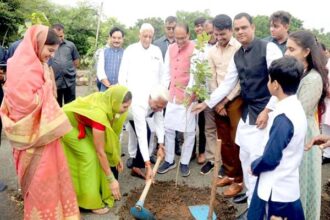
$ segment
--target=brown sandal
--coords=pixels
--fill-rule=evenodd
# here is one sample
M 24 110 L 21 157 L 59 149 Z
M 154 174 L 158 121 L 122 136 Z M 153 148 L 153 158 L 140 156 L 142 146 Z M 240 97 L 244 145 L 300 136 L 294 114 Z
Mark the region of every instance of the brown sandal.
M 145 178 L 145 175 L 141 169 L 136 167 L 133 167 L 131 171 L 131 176 L 137 177 L 141 179 L 145 180 L 146 176 Z

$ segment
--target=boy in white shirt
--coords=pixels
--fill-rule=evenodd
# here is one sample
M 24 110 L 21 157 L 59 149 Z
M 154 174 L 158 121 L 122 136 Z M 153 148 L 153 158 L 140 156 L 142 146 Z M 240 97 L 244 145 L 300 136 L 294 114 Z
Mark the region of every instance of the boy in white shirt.
M 254 192 L 248 213 L 248 219 L 259 220 L 263 220 L 266 214 L 268 220 L 272 216 L 276 216 L 293 220 L 303 220 L 304 216 L 303 209 L 300 201 L 299 180 L 299 166 L 303 156 L 304 150 L 304 140 L 307 128 L 307 123 L 304 111 L 300 102 L 295 95 L 303 72 L 303 65 L 293 57 L 283 57 L 272 62 L 269 71 L 269 77 L 268 88 L 271 94 L 279 100 L 274 111 L 269 114 L 269 119 L 267 127 L 267 134 L 264 141 L 265 147 L 262 155 L 251 163 L 251 171 L 253 175 L 258 176 L 258 180 Z

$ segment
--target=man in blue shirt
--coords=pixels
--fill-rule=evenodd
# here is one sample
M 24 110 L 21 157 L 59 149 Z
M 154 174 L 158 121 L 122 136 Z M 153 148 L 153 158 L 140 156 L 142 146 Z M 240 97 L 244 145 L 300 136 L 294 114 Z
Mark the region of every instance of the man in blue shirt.
M 6 58 L 5 58 L 6 60 L 12 57 L 15 51 L 22 40 L 23 39 L 20 39 L 16 41 L 11 44 L 10 45 L 8 49 L 6 54 Z
M 118 78 L 119 70 L 124 50 L 122 47 L 124 39 L 124 31 L 117 27 L 115 27 L 110 30 L 108 41 L 110 46 L 105 47 L 100 53 L 98 58 L 97 67 L 97 77 L 101 84 L 100 91 L 105 91 L 109 87 L 118 83 Z
M 62 106 L 64 98 L 64 104 L 68 103 L 72 101 L 76 98 L 76 69 L 79 65 L 79 54 L 76 47 L 74 43 L 70 41 L 64 39 L 64 26 L 61 24 L 56 24 L 51 27 L 56 33 L 61 40 L 61 44 L 55 54 L 54 58 L 51 59 L 49 63 L 51 67 L 52 67 L 54 71 L 57 88 L 57 100 L 60 106 Z

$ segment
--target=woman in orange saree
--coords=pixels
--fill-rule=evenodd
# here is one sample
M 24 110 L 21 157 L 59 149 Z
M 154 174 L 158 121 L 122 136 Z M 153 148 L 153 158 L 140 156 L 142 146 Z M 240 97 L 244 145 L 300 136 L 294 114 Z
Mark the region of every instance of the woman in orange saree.
M 14 159 L 16 169 L 24 200 L 24 219 L 28 220 L 43 219 L 67 220 L 80 219 L 79 209 L 65 157 L 60 142 L 60 137 L 70 131 L 71 126 L 66 116 L 56 101 L 54 92 L 55 90 L 52 78 L 52 73 L 47 64 L 48 59 L 53 56 L 59 44 L 56 34 L 46 26 L 38 25 L 34 25 L 27 30 L 23 40 L 18 47 L 13 57 L 8 60 L 7 73 L 7 80 L 4 86 L 4 98 L 1 108 L 1 115 L 5 133 L 13 149 Z

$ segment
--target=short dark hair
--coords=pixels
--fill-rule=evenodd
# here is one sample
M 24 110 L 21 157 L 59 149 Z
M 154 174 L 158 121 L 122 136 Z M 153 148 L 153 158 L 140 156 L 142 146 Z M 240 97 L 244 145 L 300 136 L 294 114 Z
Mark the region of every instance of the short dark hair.
M 132 94 L 129 90 L 125 95 L 122 103 L 125 103 L 131 100 L 132 100 Z
M 244 17 L 248 20 L 250 24 L 253 24 L 253 21 L 252 16 L 247 13 L 243 12 L 238 14 L 234 17 L 234 20 L 236 20 L 240 19 Z
M 185 29 L 187 34 L 189 34 L 189 27 L 187 23 L 178 23 L 175 28 L 181 27 L 181 28 Z
M 277 11 L 275 12 L 271 15 L 269 20 L 272 21 L 280 21 L 281 24 L 284 24 L 289 25 L 290 23 L 291 18 L 291 14 L 285 11 Z
M 48 32 L 47 37 L 45 43 L 45 45 L 57 45 L 61 43 L 60 39 L 59 38 L 53 29 L 49 29 Z
M 274 60 L 271 64 L 268 70 L 271 82 L 275 80 L 279 83 L 282 88 L 283 92 L 287 95 L 291 95 L 295 94 L 298 88 L 302 74 L 303 74 L 304 68 L 303 64 L 295 58 L 291 56 L 284 56 L 284 57 Z
M 60 31 L 64 30 L 64 26 L 62 24 L 58 23 L 52 25 L 52 29 L 56 29 L 56 30 Z
M 169 16 L 165 19 L 165 23 L 170 23 L 177 22 L 177 18 L 174 16 Z
M 322 49 L 325 53 L 327 50 L 327 49 L 324 43 L 320 43 L 321 50 Z
M 232 20 L 228 15 L 222 14 L 220 14 L 216 16 L 213 20 L 213 26 L 218 29 L 221 30 L 229 29 L 232 30 Z
M 118 27 L 114 27 L 110 30 L 109 35 L 110 36 L 112 36 L 114 32 L 121 32 L 123 38 L 125 34 L 123 30 Z
M 204 17 L 200 17 L 194 20 L 194 25 L 196 26 L 202 24 L 203 25 L 206 20 Z

